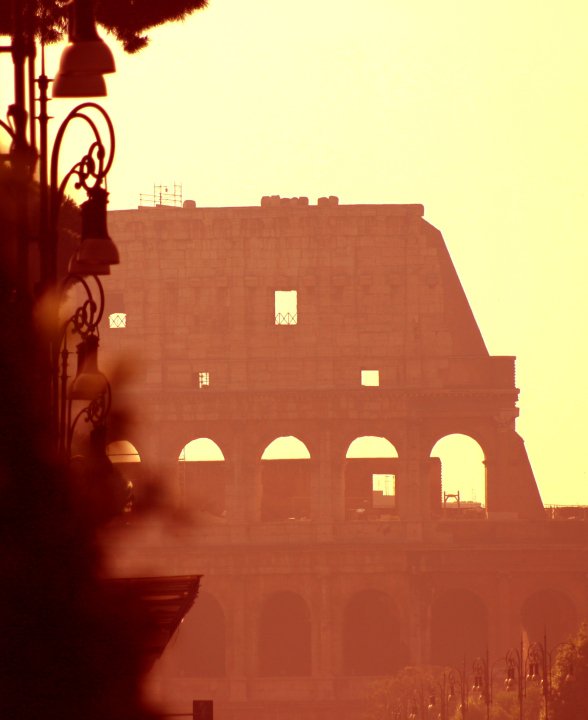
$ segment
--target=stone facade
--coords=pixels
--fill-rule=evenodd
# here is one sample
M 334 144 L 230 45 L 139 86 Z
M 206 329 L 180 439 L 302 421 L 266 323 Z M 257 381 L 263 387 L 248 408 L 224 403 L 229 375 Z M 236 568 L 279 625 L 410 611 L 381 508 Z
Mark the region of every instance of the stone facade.
M 440 232 L 424 220 L 421 205 L 339 205 L 335 197 L 310 205 L 306 199 L 268 197 L 258 207 L 198 208 L 188 201 L 183 208 L 158 207 L 109 213 L 109 230 L 121 252 L 121 264 L 106 281 L 107 313 L 115 327 L 103 326 L 101 358 L 133 358 L 133 380 L 114 395 L 122 406 L 133 408 L 136 422 L 111 438 L 132 442 L 142 462 L 128 468 L 140 497 L 151 467 L 188 520 L 177 534 L 153 530 L 118 559 L 121 571 L 145 557 L 174 574 L 204 573 L 201 596 L 157 668 L 157 689 L 170 712 L 188 712 L 193 698 L 212 699 L 219 719 L 358 718 L 373 681 L 404 665 L 425 662 L 460 664 L 486 652 L 496 658 L 522 636 L 536 640 L 545 626 L 554 643 L 588 613 L 588 547 L 584 521 L 547 519 L 523 442 L 514 427 L 517 415 L 514 358 L 489 356 Z M 448 512 L 443 503 L 440 464 L 430 453 L 438 440 L 455 432 L 474 438 L 484 453 L 486 498 L 475 514 Z M 387 438 L 396 452 L 372 459 L 346 457 L 351 442 L 362 437 Z M 261 460 L 273 440 L 292 437 L 303 443 L 307 458 Z M 185 445 L 202 437 L 215 442 L 221 460 L 177 461 Z M 374 474 L 394 479 L 393 493 L 374 491 Z

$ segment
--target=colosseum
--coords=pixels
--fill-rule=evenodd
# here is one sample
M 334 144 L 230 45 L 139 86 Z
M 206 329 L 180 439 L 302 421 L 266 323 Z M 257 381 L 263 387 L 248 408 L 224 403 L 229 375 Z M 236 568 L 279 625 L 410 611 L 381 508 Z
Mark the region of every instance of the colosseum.
M 560 641 L 588 614 L 588 549 L 586 525 L 580 513 L 545 510 L 523 442 L 515 429 L 518 414 L 514 356 L 490 357 L 440 231 L 427 222 L 421 205 L 342 205 L 335 196 L 308 203 L 308 199 L 268 196 L 256 207 L 199 208 L 189 200 L 180 207 L 159 206 L 109 212 L 109 229 L 121 252 L 121 264 L 106 281 L 107 311 L 101 334 L 101 362 L 131 358 L 132 377 L 114 391 L 117 403 L 133 411 L 135 422 L 121 431 L 114 425 L 110 457 L 133 482 L 136 499 L 153 491 L 153 476 L 164 489 L 178 523 L 144 520 L 142 532 L 134 533 L 131 511 L 117 560 L 119 572 L 202 573 L 200 596 L 153 671 L 154 691 L 169 713 L 191 713 L 193 700 L 213 700 L 216 720 L 354 720 L 361 717 L 374 682 L 407 665 L 426 663 L 462 666 L 478 656 L 500 657 L 511 646 L 547 636 L 550 646 Z M 480 453 L 477 495 L 449 485 L 443 444 L 456 437 Z

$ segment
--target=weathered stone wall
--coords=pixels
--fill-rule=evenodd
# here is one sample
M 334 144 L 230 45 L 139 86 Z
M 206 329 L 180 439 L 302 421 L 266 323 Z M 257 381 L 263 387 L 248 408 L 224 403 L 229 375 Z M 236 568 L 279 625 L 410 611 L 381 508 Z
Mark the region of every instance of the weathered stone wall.
M 159 665 L 159 691 L 172 711 L 185 712 L 193 698 L 214 698 L 219 718 L 355 717 L 375 678 L 407 663 L 454 661 L 464 654 L 501 653 L 525 631 L 532 640 L 542 615 L 558 637 L 588 612 L 585 581 L 586 537 L 583 524 L 547 522 L 523 443 L 515 430 L 517 391 L 514 384 L 514 358 L 489 356 L 440 233 L 423 219 L 421 205 L 341 206 L 332 198 L 312 207 L 302 199 L 266 198 L 258 208 L 143 208 L 109 213 L 110 232 L 121 252 L 121 264 L 106 281 L 109 313 L 126 313 L 125 329 L 102 328 L 102 358 L 131 357 L 136 379 L 114 396 L 121 405 L 133 407 L 137 423 L 115 439 L 131 440 L 146 468 L 154 468 L 191 521 L 174 535 L 156 533 L 118 555 L 121 573 L 148 561 L 172 574 L 204 572 L 201 617 L 197 603 L 178 640 Z M 442 510 L 440 470 L 430 451 L 439 439 L 454 432 L 471 436 L 483 449 L 486 473 L 484 518 L 448 520 Z M 361 436 L 387 437 L 399 457 L 373 461 L 372 472 L 393 472 L 396 482 L 394 512 L 363 512 L 356 489 L 369 462 L 345 458 L 350 442 Z M 271 467 L 260 456 L 275 437 L 295 436 L 305 444 L 311 458 Z M 211 438 L 223 452 L 223 463 L 177 463 L 182 447 L 195 438 Z M 297 291 L 297 324 L 275 324 L 274 291 Z M 293 486 L 293 497 L 273 517 L 267 489 L 272 477 L 282 479 L 285 494 Z M 379 370 L 379 387 L 361 386 L 361 370 Z M 280 645 L 291 648 L 289 660 L 272 655 Z M 209 373 L 209 386 L 199 388 L 198 373 Z M 280 618 L 277 608 L 291 608 L 291 622 Z M 274 648 L 260 639 L 270 631 L 277 638 Z M 300 656 L 299 676 L 289 667 Z M 276 666 L 276 676 L 268 676 L 268 663 Z

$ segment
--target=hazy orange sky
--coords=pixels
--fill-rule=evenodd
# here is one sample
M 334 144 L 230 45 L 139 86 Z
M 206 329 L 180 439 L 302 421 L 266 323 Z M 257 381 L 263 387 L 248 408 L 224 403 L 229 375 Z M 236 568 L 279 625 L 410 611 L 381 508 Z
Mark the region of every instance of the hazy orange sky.
M 545 503 L 588 503 L 584 406 L 588 400 L 586 318 L 588 307 L 585 275 L 588 257 L 586 208 L 588 164 L 587 3 L 577 0 L 550 3 L 498 0 L 492 4 L 462 0 L 397 2 L 386 0 L 299 0 L 294 4 L 271 0 L 210 0 L 210 7 L 181 24 L 168 25 L 152 33 L 149 47 L 135 56 L 124 56 L 111 39 L 119 71 L 108 79 L 109 97 L 103 100 L 116 125 L 118 149 L 109 183 L 111 209 L 136 208 L 140 193 L 151 193 L 154 184 L 182 183 L 184 199 L 194 199 L 199 206 L 257 205 L 262 195 L 309 196 L 338 195 L 341 203 L 423 203 L 427 220 L 441 229 L 491 354 L 517 355 L 517 385 L 521 388 L 519 430 L 525 441 Z M 9 60 L 2 58 L 2 104 L 9 102 Z M 73 104 L 63 100 L 52 102 L 51 111 L 58 121 Z M 55 52 L 49 54 L 48 72 L 56 71 Z

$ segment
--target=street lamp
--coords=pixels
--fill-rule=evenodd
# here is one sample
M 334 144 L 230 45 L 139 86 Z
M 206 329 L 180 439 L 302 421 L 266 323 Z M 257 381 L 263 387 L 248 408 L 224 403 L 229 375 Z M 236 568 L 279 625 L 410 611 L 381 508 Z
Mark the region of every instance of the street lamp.
M 548 720 L 548 699 L 550 688 L 547 653 L 546 646 L 546 639 L 545 636 L 542 643 L 536 642 L 532 642 L 529 646 L 527 653 L 527 670 L 525 678 L 526 682 L 534 683 L 540 685 L 544 701 L 545 716 L 545 720 Z
M 115 72 L 115 62 L 110 50 L 96 32 L 92 0 L 75 0 L 70 7 L 69 35 L 70 43 L 62 54 L 58 73 L 53 83 L 53 97 L 75 97 L 102 96 L 106 95 L 106 86 L 102 75 Z
M 78 419 L 82 416 L 95 428 L 105 425 L 110 407 L 110 386 L 97 367 L 97 353 L 99 341 L 99 325 L 104 313 L 104 292 L 99 276 L 109 274 L 111 265 L 119 263 L 118 252 L 107 231 L 106 218 L 107 193 L 104 187 L 106 177 L 113 160 L 115 143 L 113 126 L 106 112 L 96 103 L 86 102 L 79 105 L 70 112 L 59 128 L 51 156 L 49 183 L 49 211 L 47 221 L 47 242 L 43 259 L 44 280 L 50 287 L 55 285 L 58 276 L 57 259 L 59 215 L 68 183 L 73 179 L 76 188 L 85 190 L 88 199 L 81 205 L 81 242 L 69 261 L 68 273 L 61 285 L 61 299 L 75 286 L 83 293 L 82 301 L 69 317 L 57 324 L 57 331 L 52 338 L 50 352 L 51 396 L 49 404 L 52 427 L 61 458 L 67 461 L 71 456 L 73 434 Z M 87 152 L 65 175 L 60 184 L 58 178 L 59 153 L 66 131 L 74 121 L 81 121 L 90 128 L 92 140 Z M 68 345 L 69 335 L 77 336 L 78 372 L 70 387 L 68 369 L 70 352 Z M 72 420 L 71 406 L 74 400 L 86 400 L 90 403 Z M 104 145 L 98 126 L 100 120 L 106 125 L 108 142 Z M 91 372 L 94 377 L 93 385 L 99 392 L 90 391 L 89 376 Z
M 408 711 L 407 716 L 408 720 L 420 720 L 426 718 L 425 694 L 423 685 L 421 683 L 420 687 L 414 688 L 411 696 L 408 701 Z
M 437 717 L 441 720 L 448 720 L 450 708 L 459 700 L 458 708 L 462 719 L 466 717 L 468 697 L 464 661 L 464 669 L 461 671 L 456 668 L 446 668 L 443 673 L 440 679 L 436 684 L 440 701 Z M 437 695 L 434 690 L 430 694 L 428 710 L 434 712 L 437 708 Z
M 106 228 L 107 177 L 114 155 L 114 131 L 107 113 L 93 102 L 82 102 L 67 117 L 58 130 L 52 151 L 47 140 L 49 80 L 42 53 L 42 73 L 35 79 L 35 35 L 41 29 L 32 8 L 61 6 L 51 0 L 13 0 L 13 25 L 10 45 L 0 47 L 0 53 L 10 53 L 14 68 L 14 100 L 0 126 L 10 139 L 9 151 L 0 155 L 2 190 L 2 262 L 0 266 L 0 310 L 3 322 L 2 381 L 12 419 L 2 421 L 2 459 L 3 547 L 11 561 L 3 565 L 6 587 L 2 629 L 5 651 L 2 660 L 14 682 L 4 683 L 0 700 L 2 717 L 32 716 L 44 711 L 47 717 L 120 716 L 146 717 L 138 685 L 145 671 L 160 654 L 196 598 L 200 576 L 103 579 L 96 530 L 124 507 L 126 497 L 105 451 L 106 421 L 110 405 L 110 386 L 98 366 L 99 324 L 104 312 L 104 293 L 100 280 L 120 258 Z M 73 18 L 80 22 L 70 31 L 71 44 L 63 58 L 53 95 L 79 97 L 105 94 L 102 83 L 96 88 L 96 77 L 115 68 L 94 62 L 108 56 L 100 40 L 88 35 L 91 0 L 73 0 Z M 87 195 L 81 207 L 82 240 L 65 273 L 58 268 L 59 218 L 70 181 Z M 64 136 L 74 121 L 90 128 L 90 145 L 81 159 L 64 176 L 59 170 L 59 155 Z M 29 218 L 37 161 L 39 204 L 38 236 L 30 231 Z M 85 458 L 73 457 L 74 438 L 84 421 L 89 425 Z M 38 243 L 39 267 L 35 266 L 30 253 L 35 239 Z M 34 321 L 44 316 L 51 321 L 43 323 L 43 332 L 34 329 Z M 68 372 L 72 353 L 77 354 L 77 373 Z M 82 298 L 72 310 L 68 304 L 81 294 Z
M 75 284 L 82 289 L 85 296 L 79 307 L 63 323 L 59 319 L 59 308 L 52 307 L 53 320 L 47 345 L 39 354 L 38 372 L 43 420 L 48 424 L 53 445 L 61 460 L 68 461 L 71 455 L 72 434 L 81 415 L 95 428 L 104 426 L 110 403 L 110 389 L 105 379 L 97 396 L 89 397 L 79 388 L 88 388 L 88 362 L 96 357 L 99 336 L 98 326 L 104 310 L 104 294 L 99 276 L 110 272 L 110 266 L 119 262 L 118 252 L 106 229 L 106 178 L 112 164 L 115 146 L 112 122 L 103 108 L 92 102 L 84 102 L 72 110 L 58 129 L 52 151 L 48 145 L 48 92 L 51 81 L 46 75 L 44 51 L 41 47 L 42 68 L 39 77 L 35 78 L 36 41 L 33 3 L 14 0 L 12 43 L 0 49 L 11 54 L 14 68 L 14 102 L 9 108 L 6 122 L 0 120 L 0 125 L 10 137 L 10 150 L 2 159 L 8 161 L 17 190 L 15 245 L 14 292 L 18 306 L 26 314 L 34 298 L 57 291 L 58 275 L 59 217 L 68 184 L 73 179 L 76 189 L 84 190 L 88 199 L 81 205 L 82 226 L 81 243 L 71 260 L 68 274 L 61 286 L 60 302 Z M 69 28 L 70 44 L 63 52 L 59 72 L 53 83 L 53 96 L 58 97 L 77 97 L 107 94 L 102 74 L 113 72 L 115 68 L 111 52 L 95 31 L 92 0 L 75 0 L 70 6 Z M 86 123 L 92 138 L 87 152 L 59 181 L 59 157 L 64 135 L 74 121 Z M 38 159 L 39 167 L 38 275 L 33 277 L 29 253 L 32 236 L 29 227 L 29 210 L 33 175 Z M 70 390 L 68 338 L 77 334 L 78 373 Z M 71 402 L 83 399 L 90 403 L 72 421 Z M 35 98 L 35 85 L 40 93 Z M 37 121 L 39 142 L 37 148 Z
M 544 720 L 549 720 L 550 701 L 552 696 L 552 678 L 553 658 L 555 653 L 563 646 L 573 647 L 573 643 L 568 641 L 559 643 L 549 651 L 547 648 L 547 638 L 545 632 L 542 642 L 532 642 L 529 647 L 527 657 L 528 657 L 526 681 L 540 685 L 544 703 Z M 573 663 L 568 659 L 566 670 L 566 678 L 573 677 Z
M 490 720 L 490 709 L 492 701 L 492 688 L 493 670 L 496 665 L 490 666 L 487 650 L 485 657 L 480 656 L 474 659 L 472 665 L 472 673 L 473 679 L 472 690 L 473 696 L 486 705 L 486 719 Z
M 506 657 L 506 670 L 505 689 L 510 691 L 516 688 L 519 702 L 519 719 L 523 720 L 523 706 L 528 684 L 535 684 L 540 686 L 544 704 L 544 719 L 549 720 L 549 703 L 551 696 L 551 676 L 552 656 L 556 649 L 570 643 L 561 643 L 549 653 L 547 649 L 547 641 L 545 633 L 542 642 L 531 642 L 524 655 L 522 639 L 519 648 L 513 648 L 508 651 Z
M 468 702 L 468 697 L 467 680 L 464 660 L 463 670 L 460 671 L 455 668 L 451 668 L 447 675 L 447 688 L 448 686 L 447 701 L 449 704 L 459 698 L 459 708 L 462 720 L 467 716 Z
M 504 682 L 505 689 L 510 692 L 516 688 L 519 707 L 519 720 L 523 720 L 524 690 L 524 666 L 523 644 L 521 639 L 520 648 L 514 647 L 508 650 L 505 657 L 505 664 L 506 674 Z

